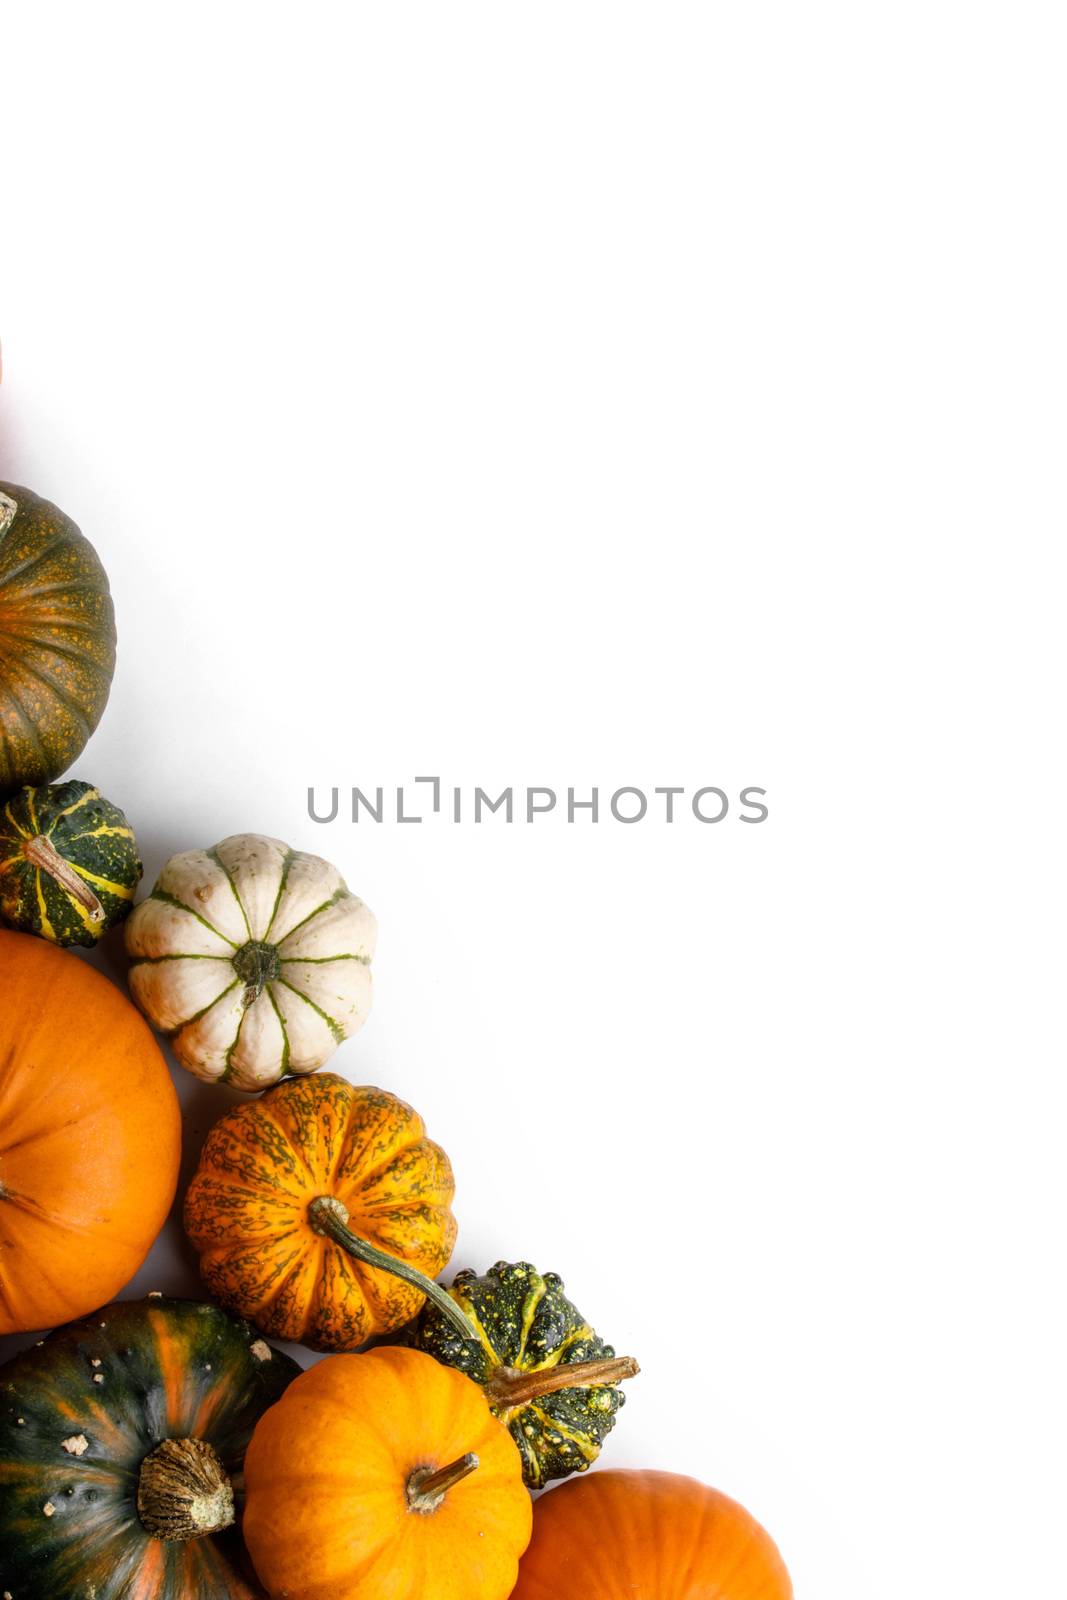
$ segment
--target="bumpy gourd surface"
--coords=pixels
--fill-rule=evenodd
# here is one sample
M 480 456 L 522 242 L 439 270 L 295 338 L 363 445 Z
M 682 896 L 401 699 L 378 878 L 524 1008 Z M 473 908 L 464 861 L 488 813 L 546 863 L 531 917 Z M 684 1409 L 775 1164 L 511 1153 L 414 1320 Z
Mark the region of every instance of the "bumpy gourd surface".
M 136 840 L 123 813 L 86 782 L 72 781 L 52 787 L 23 789 L 0 808 L 0 914 L 11 926 L 34 932 L 59 945 L 94 945 L 106 929 L 128 916 L 142 871 Z M 95 921 L 84 904 L 52 875 L 25 855 L 28 843 L 44 837 L 98 899 L 102 915 Z
M 223 1081 L 245 1090 L 263 1089 L 286 1075 L 315 1071 L 367 1019 L 372 995 L 371 967 L 377 922 L 367 906 L 348 890 L 339 871 L 327 862 L 267 836 L 248 834 L 232 836 L 211 849 L 183 852 L 169 860 L 150 896 L 137 907 L 126 926 L 126 947 L 132 959 L 129 982 L 135 998 L 157 1028 L 169 1035 L 181 1064 L 206 1081 Z
M 240 1571 L 243 1554 L 234 1532 L 174 1544 L 150 1538 L 141 1525 L 135 1503 L 141 1461 L 164 1439 L 201 1438 L 215 1447 L 240 1496 L 245 1451 L 258 1417 L 277 1400 L 300 1368 L 214 1306 L 161 1298 L 113 1305 L 61 1330 L 0 1370 L 0 1592 L 26 1600 L 250 1600 L 262 1591 Z
M 115 662 L 115 622 L 107 577 L 91 544 L 62 512 L 26 489 L 0 482 L 0 794 L 50 781 L 74 761 L 97 725 L 108 698 Z
M 235 1107 L 213 1127 L 185 1203 L 185 1228 L 201 1256 L 201 1273 L 212 1295 L 268 1333 L 325 1350 L 354 1350 L 375 1335 L 394 1331 L 415 1315 L 424 1296 L 387 1273 L 363 1265 L 313 1229 L 307 1212 L 311 1201 L 323 1195 L 337 1199 L 348 1213 L 353 1232 L 434 1278 L 449 1260 L 457 1229 L 450 1210 L 455 1185 L 447 1155 L 426 1136 L 421 1118 L 397 1097 L 375 1088 L 356 1088 L 334 1074 L 325 1073 L 287 1081 L 253 1102 Z
M 558 1365 L 611 1358 L 616 1352 L 595 1333 L 563 1291 L 562 1280 L 553 1272 L 542 1276 L 530 1263 L 500 1263 L 482 1277 L 469 1270 L 459 1273 L 449 1292 L 478 1331 L 479 1343 L 463 1342 L 441 1313 L 427 1302 L 419 1320 L 413 1341 L 419 1347 L 484 1385 L 500 1367 L 526 1372 L 555 1369 Z M 625 1397 L 617 1386 L 598 1385 L 560 1391 L 514 1408 L 496 1410 L 520 1449 L 526 1484 L 535 1489 L 553 1479 L 586 1470 L 595 1459 Z

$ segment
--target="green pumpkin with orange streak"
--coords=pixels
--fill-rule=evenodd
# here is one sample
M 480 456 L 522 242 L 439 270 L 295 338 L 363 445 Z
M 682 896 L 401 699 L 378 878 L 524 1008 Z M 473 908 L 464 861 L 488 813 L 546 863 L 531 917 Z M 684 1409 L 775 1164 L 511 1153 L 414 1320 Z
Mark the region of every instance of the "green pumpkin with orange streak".
M 207 1304 L 153 1296 L 146 1300 L 112 1304 L 84 1320 L 68 1325 L 0 1369 L 0 1593 L 22 1600 L 251 1600 L 262 1597 L 236 1530 L 243 1497 L 243 1456 L 257 1421 L 300 1371 L 294 1361 L 259 1338 L 248 1325 Z

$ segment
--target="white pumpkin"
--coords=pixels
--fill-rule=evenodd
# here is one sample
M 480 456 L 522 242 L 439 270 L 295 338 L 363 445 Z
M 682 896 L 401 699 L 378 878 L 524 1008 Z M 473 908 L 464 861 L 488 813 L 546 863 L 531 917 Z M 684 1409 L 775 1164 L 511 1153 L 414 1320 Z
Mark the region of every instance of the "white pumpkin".
M 342 1041 L 360 1029 L 373 998 L 370 966 L 376 939 L 375 915 L 348 889 L 336 868 L 317 856 L 293 850 L 279 840 L 255 834 L 231 836 L 212 849 L 187 851 L 170 858 L 149 898 L 136 907 L 126 925 L 126 946 L 132 960 L 129 983 L 135 1000 L 157 1029 L 169 1035 L 179 1062 L 199 1078 L 255 1092 L 287 1075 L 310 1073 L 323 1065 Z

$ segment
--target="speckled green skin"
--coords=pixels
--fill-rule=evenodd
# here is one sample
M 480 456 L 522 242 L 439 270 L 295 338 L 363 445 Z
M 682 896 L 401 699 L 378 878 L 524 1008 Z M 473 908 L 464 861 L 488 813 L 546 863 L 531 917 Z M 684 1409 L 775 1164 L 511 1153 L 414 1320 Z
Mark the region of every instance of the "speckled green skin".
M 91 785 L 77 780 L 50 787 L 22 789 L 0 808 L 0 919 L 15 929 L 35 933 L 61 946 L 94 944 L 106 930 L 128 916 L 143 871 L 136 840 L 124 814 Z M 104 918 L 96 923 L 83 905 L 46 870 L 28 861 L 24 852 L 28 842 L 39 837 L 47 838 L 59 856 L 71 866 L 99 901 Z
M 567 1364 L 612 1358 L 616 1351 L 599 1338 L 564 1293 L 561 1279 L 551 1272 L 542 1276 L 530 1263 L 497 1263 L 482 1277 L 467 1269 L 457 1276 L 449 1291 L 479 1333 L 479 1342 L 464 1341 L 428 1302 L 413 1329 L 412 1343 L 484 1385 L 499 1366 L 525 1372 Z M 527 1486 L 538 1489 L 551 1480 L 587 1470 L 595 1459 L 625 1397 L 617 1385 L 566 1389 L 515 1408 L 494 1408 L 519 1446 Z
M 117 1303 L 60 1330 L 0 1368 L 0 1593 L 23 1600 L 257 1600 L 261 1595 L 235 1530 L 174 1544 L 151 1537 L 141 1525 L 135 1500 L 141 1463 L 164 1438 L 203 1438 L 216 1449 L 241 1503 L 245 1451 L 256 1423 L 300 1371 L 295 1362 L 263 1341 L 243 1322 L 206 1303 L 151 1297 L 146 1300 Z
M 25 488 L 0 482 L 0 798 L 27 784 L 45 784 L 61 774 L 78 756 L 100 719 L 108 698 L 115 664 L 116 638 L 114 611 L 106 573 L 92 545 L 64 512 Z

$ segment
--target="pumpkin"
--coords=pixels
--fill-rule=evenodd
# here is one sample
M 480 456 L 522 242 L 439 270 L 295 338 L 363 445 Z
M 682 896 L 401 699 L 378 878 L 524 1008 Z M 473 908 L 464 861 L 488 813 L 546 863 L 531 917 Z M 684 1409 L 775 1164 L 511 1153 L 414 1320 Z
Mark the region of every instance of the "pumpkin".
M 99 1600 L 248 1600 L 261 1591 L 241 1571 L 244 1550 L 231 1527 L 241 1508 L 244 1453 L 258 1417 L 279 1398 L 299 1369 L 296 1363 L 214 1306 L 154 1296 L 146 1300 L 115 1304 L 53 1334 L 0 1369 L 0 1590 L 21 1600 L 92 1596 Z
M 522 1483 L 519 1460 L 504 1428 L 492 1416 L 479 1389 L 464 1376 L 411 1349 L 381 1348 L 365 1355 L 336 1355 L 302 1374 L 258 1423 L 246 1456 L 247 1503 L 243 1531 L 256 1569 L 270 1596 L 298 1600 L 505 1600 L 514 1587 L 519 1559 L 531 1534 L 531 1503 Z
M 290 849 L 278 839 L 248 833 L 227 838 L 211 850 L 194 850 L 174 856 L 167 863 L 149 898 L 137 907 L 127 923 L 126 945 L 133 962 L 129 979 L 134 997 L 156 1028 L 170 1036 L 179 1062 L 201 1079 L 254 1092 L 288 1075 L 314 1072 L 363 1024 L 371 1004 L 371 966 L 377 923 L 369 909 L 348 890 L 338 870 L 319 857 Z
M 176 1094 L 163 1057 L 147 1026 L 123 994 L 74 955 L 23 934 L 0 930 L 0 1334 L 47 1328 L 83 1314 L 117 1294 L 139 1268 L 168 1213 L 176 1190 L 180 1148 L 180 1119 Z
M 428 1280 L 448 1262 L 457 1232 L 450 1210 L 455 1184 L 447 1155 L 426 1137 L 421 1118 L 403 1102 L 381 1089 L 354 1087 L 336 1075 L 327 1073 L 283 1082 L 260 1098 L 234 1106 L 211 1130 L 185 1201 L 185 1229 L 199 1254 L 201 1274 L 212 1295 L 268 1333 L 322 1350 L 353 1350 L 375 1336 L 393 1332 L 415 1315 L 429 1292 L 456 1316 L 460 1315 L 443 1289 Z
M 73 522 L 53 505 L 25 489 L 0 482 L 0 797 L 25 786 L 49 783 L 77 758 L 99 721 L 108 698 L 115 664 L 116 637 L 113 608 L 106 574 L 93 548 Z
M 562 1485 L 536 1501 L 532 1541 L 522 1562 L 513 1600 L 792 1600 L 793 1587 L 773 1540 L 747 1511 L 728 1497 L 690 1478 L 667 1473 L 608 1470 Z
M 498 1263 L 484 1276 L 466 1269 L 458 1274 L 449 1292 L 469 1324 L 466 1338 L 432 1301 L 425 1304 L 412 1334 L 413 1345 L 462 1371 L 483 1387 L 496 1416 L 508 1427 L 520 1451 L 526 1485 L 536 1490 L 552 1479 L 589 1469 L 626 1398 L 614 1385 L 639 1371 L 632 1358 L 616 1358 L 613 1348 L 602 1341 L 564 1293 L 562 1280 L 552 1272 L 542 1276 L 530 1263 Z
M 142 871 L 136 840 L 123 812 L 102 797 L 98 789 L 78 780 L 56 786 L 23 789 L 0 810 L 0 915 L 10 926 L 37 934 L 57 944 L 92 946 L 108 928 L 128 916 Z

